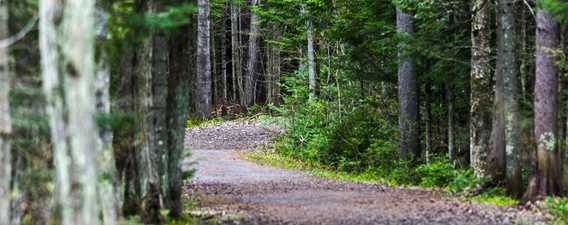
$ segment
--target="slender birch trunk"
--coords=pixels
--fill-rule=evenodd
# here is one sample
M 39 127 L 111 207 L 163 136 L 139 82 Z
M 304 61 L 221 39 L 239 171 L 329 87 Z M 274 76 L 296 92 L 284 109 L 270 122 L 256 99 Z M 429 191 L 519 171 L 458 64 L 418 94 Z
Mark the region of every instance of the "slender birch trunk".
M 11 143 L 12 127 L 9 96 L 10 88 L 10 79 L 11 73 L 9 63 L 10 57 L 8 48 L 0 48 L 0 225 L 8 225 L 10 222 L 10 213 L 11 191 L 10 187 L 11 183 L 12 170 Z M 9 36 L 8 21 L 9 23 L 8 12 L 8 7 L 7 0 L 0 0 L 0 39 L 5 39 Z

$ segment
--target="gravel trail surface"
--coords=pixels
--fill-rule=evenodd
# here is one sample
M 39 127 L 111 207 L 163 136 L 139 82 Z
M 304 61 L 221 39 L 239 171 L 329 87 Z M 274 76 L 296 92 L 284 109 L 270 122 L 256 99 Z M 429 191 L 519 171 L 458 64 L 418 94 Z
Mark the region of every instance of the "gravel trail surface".
M 505 207 L 487 203 L 479 203 L 461 200 L 449 197 L 442 192 L 417 188 L 390 187 L 378 184 L 357 183 L 314 177 L 297 170 L 288 170 L 258 165 L 240 158 L 238 151 L 258 150 L 269 144 L 272 137 L 281 130 L 277 127 L 256 121 L 233 121 L 217 125 L 188 129 L 186 133 L 186 146 L 192 149 L 192 157 L 186 160 L 186 169 L 192 168 L 197 169 L 194 179 L 187 183 L 186 191 L 189 195 L 199 200 L 198 206 L 192 213 L 199 216 L 214 216 L 223 224 L 319 224 L 323 225 L 380 224 L 496 224 L 545 224 L 544 216 L 540 213 L 516 207 Z

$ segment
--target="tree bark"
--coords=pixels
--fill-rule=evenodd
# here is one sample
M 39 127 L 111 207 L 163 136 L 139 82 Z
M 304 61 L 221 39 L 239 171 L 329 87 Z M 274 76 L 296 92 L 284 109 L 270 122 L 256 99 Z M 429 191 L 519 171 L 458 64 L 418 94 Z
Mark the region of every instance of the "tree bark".
M 184 146 L 183 144 L 185 123 L 189 109 L 189 95 L 187 90 L 190 86 L 190 66 L 183 62 L 189 61 L 191 57 L 187 53 L 191 51 L 189 44 L 188 27 L 182 27 L 181 31 L 176 31 L 170 39 L 170 74 L 168 77 L 168 84 L 167 109 L 166 113 L 167 119 L 168 140 L 167 145 L 167 185 L 166 198 L 167 206 L 170 211 L 170 217 L 176 218 L 181 216 L 183 212 L 182 195 L 182 184 L 181 163 L 183 155 Z
M 118 215 L 117 200 L 119 196 L 116 191 L 118 190 L 118 183 L 112 145 L 113 141 L 113 134 L 110 124 L 103 124 L 99 130 L 99 136 L 97 146 L 96 158 L 98 163 L 99 172 L 101 177 L 98 181 L 98 186 L 97 188 L 100 206 L 102 211 L 103 225 L 113 225 L 117 224 Z M 111 105 L 110 98 L 110 69 L 108 66 L 106 56 L 104 52 L 100 60 L 97 70 L 95 85 L 96 85 L 96 110 L 99 117 L 109 118 L 110 116 Z
M 309 98 L 310 100 L 314 100 L 316 97 L 317 82 L 316 79 L 316 68 L 314 44 L 313 29 L 313 25 L 311 16 L 307 12 L 306 15 L 308 17 L 307 22 L 307 52 L 308 64 L 309 86 L 309 91 L 310 89 Z
M 251 4 L 250 27 L 249 37 L 248 44 L 248 56 L 247 67 L 246 72 L 244 78 L 244 84 L 245 100 L 244 102 L 246 106 L 250 106 L 254 104 L 255 84 L 254 82 L 256 73 L 256 66 L 258 62 L 258 52 L 259 22 L 257 13 L 254 12 L 254 8 L 260 4 L 260 0 L 252 0 Z
M 559 25 L 548 10 L 544 9 L 538 9 L 537 13 L 536 46 L 537 50 L 536 55 L 535 107 L 535 136 L 537 143 L 537 168 L 530 181 L 525 196 L 525 200 L 541 200 L 545 197 L 551 194 L 556 194 L 559 192 L 560 172 L 560 163 L 558 147 L 557 125 L 558 117 L 558 90 L 559 72 L 558 61 L 562 50 L 560 48 L 560 30 Z
M 424 156 L 427 163 L 430 163 L 432 154 L 432 140 L 433 136 L 432 125 L 433 121 L 432 114 L 432 102 L 431 104 L 432 98 L 431 94 L 432 90 L 431 81 L 427 80 L 425 86 L 425 103 L 426 116 L 425 139 L 425 156 Z
M 515 196 L 520 196 L 522 187 L 521 178 L 521 157 L 522 140 L 521 115 L 520 102 L 521 98 L 517 54 L 517 34 L 516 29 L 517 23 L 515 19 L 515 0 L 500 0 L 498 4 L 500 5 L 499 10 L 502 10 L 500 14 L 500 26 L 502 37 L 500 38 L 502 50 L 497 58 L 501 58 L 504 88 L 504 101 L 506 156 L 506 180 L 508 191 Z
M 232 0 L 230 5 L 231 9 L 231 41 L 231 49 L 232 57 L 231 55 L 232 77 L 232 99 L 235 104 L 238 100 L 238 94 L 241 86 L 239 84 L 238 79 L 242 78 L 241 59 L 239 36 L 240 35 L 239 24 L 239 19 L 240 17 L 239 12 L 239 8 L 237 5 L 236 0 Z
M 94 154 L 98 133 L 95 121 L 95 94 L 93 85 L 95 76 L 95 41 L 94 22 L 95 2 L 91 0 L 65 1 L 62 5 L 59 1 L 43 0 L 40 3 L 40 46 L 42 57 L 42 72 L 49 116 L 53 142 L 56 168 L 58 205 L 62 208 L 62 224 L 100 224 L 99 217 L 100 210 L 97 206 L 97 194 L 98 166 Z
M 226 105 L 228 96 L 227 87 L 227 55 L 226 57 L 227 49 L 227 42 L 226 38 L 227 34 L 226 32 L 227 26 L 226 11 L 226 5 L 223 6 L 223 7 L 221 19 L 222 21 L 220 41 L 221 56 L 221 103 Z
M 494 93 L 494 106 L 492 126 L 490 143 L 491 141 L 491 149 L 488 161 L 489 160 L 492 173 L 493 179 L 497 181 L 505 177 L 505 172 L 506 168 L 505 159 L 506 154 L 505 151 L 506 142 L 505 133 L 505 90 L 504 75 L 505 69 L 504 44 L 504 26 L 508 26 L 507 24 L 503 24 L 503 17 L 505 16 L 503 10 L 503 4 L 501 0 L 498 0 L 495 9 L 496 9 L 497 25 L 496 35 L 497 43 L 497 56 L 494 74 L 495 78 Z
M 272 104 L 279 105 L 280 97 L 279 98 L 280 88 L 280 68 L 281 64 L 280 60 L 281 48 L 276 44 L 268 43 L 266 47 L 267 62 L 266 65 L 266 79 L 267 84 L 266 89 L 267 99 L 267 103 Z M 275 41 L 280 38 L 280 28 L 275 24 L 272 25 L 273 34 L 271 38 Z
M 399 113 L 400 141 L 400 157 L 403 159 L 417 159 L 420 157 L 419 122 L 418 92 L 417 79 L 415 71 L 415 66 L 412 57 L 407 54 L 408 47 L 406 43 L 401 43 L 399 49 L 398 83 Z M 405 12 L 401 9 L 397 7 L 397 33 L 412 35 L 414 32 L 413 15 L 409 13 Z
M 491 134 L 492 104 L 491 102 L 493 98 L 491 88 L 492 81 L 490 60 L 491 58 L 490 33 L 490 4 L 489 0 L 474 0 L 473 5 L 472 12 L 474 12 L 473 16 L 471 37 L 472 39 L 471 78 L 470 109 L 470 147 L 471 157 L 470 155 L 471 164 L 477 176 L 490 176 L 492 173 L 491 169 L 490 154 L 490 138 Z
M 210 30 L 211 28 L 209 0 L 198 0 L 198 26 L 197 49 L 197 80 L 195 89 L 196 91 L 195 100 L 198 117 L 207 118 L 211 117 L 212 105 L 212 90 L 211 54 Z
M 5 48 L 0 48 L 0 225 L 8 225 L 10 221 L 11 186 L 12 166 L 11 148 L 12 124 L 9 95 L 11 84 L 10 85 L 11 72 L 9 63 L 10 59 L 9 49 Z M 9 30 L 8 26 L 9 22 L 8 13 L 8 5 L 7 0 L 0 0 L 0 41 L 9 37 Z

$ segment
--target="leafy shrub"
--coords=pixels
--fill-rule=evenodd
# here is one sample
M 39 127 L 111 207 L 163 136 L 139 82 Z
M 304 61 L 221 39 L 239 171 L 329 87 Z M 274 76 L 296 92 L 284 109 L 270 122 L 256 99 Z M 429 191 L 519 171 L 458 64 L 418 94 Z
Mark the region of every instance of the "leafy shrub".
M 419 165 L 416 169 L 416 172 L 421 179 L 419 185 L 426 187 L 443 187 L 447 186 L 451 182 L 452 182 L 457 175 L 454 166 L 445 158 L 436 158 L 433 162 L 426 164 Z
M 453 193 L 468 192 L 472 190 L 480 188 L 483 184 L 490 180 L 486 177 L 476 177 L 472 169 L 462 169 L 453 171 L 453 178 L 447 186 L 447 190 Z

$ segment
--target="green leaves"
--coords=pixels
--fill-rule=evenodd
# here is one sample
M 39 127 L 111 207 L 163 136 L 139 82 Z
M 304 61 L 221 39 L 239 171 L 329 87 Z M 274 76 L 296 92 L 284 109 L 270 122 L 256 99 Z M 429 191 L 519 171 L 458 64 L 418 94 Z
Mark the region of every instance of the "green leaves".
M 562 23 L 568 23 L 568 1 L 564 0 L 540 0 L 538 2 L 541 7 L 544 7 L 552 11 Z

